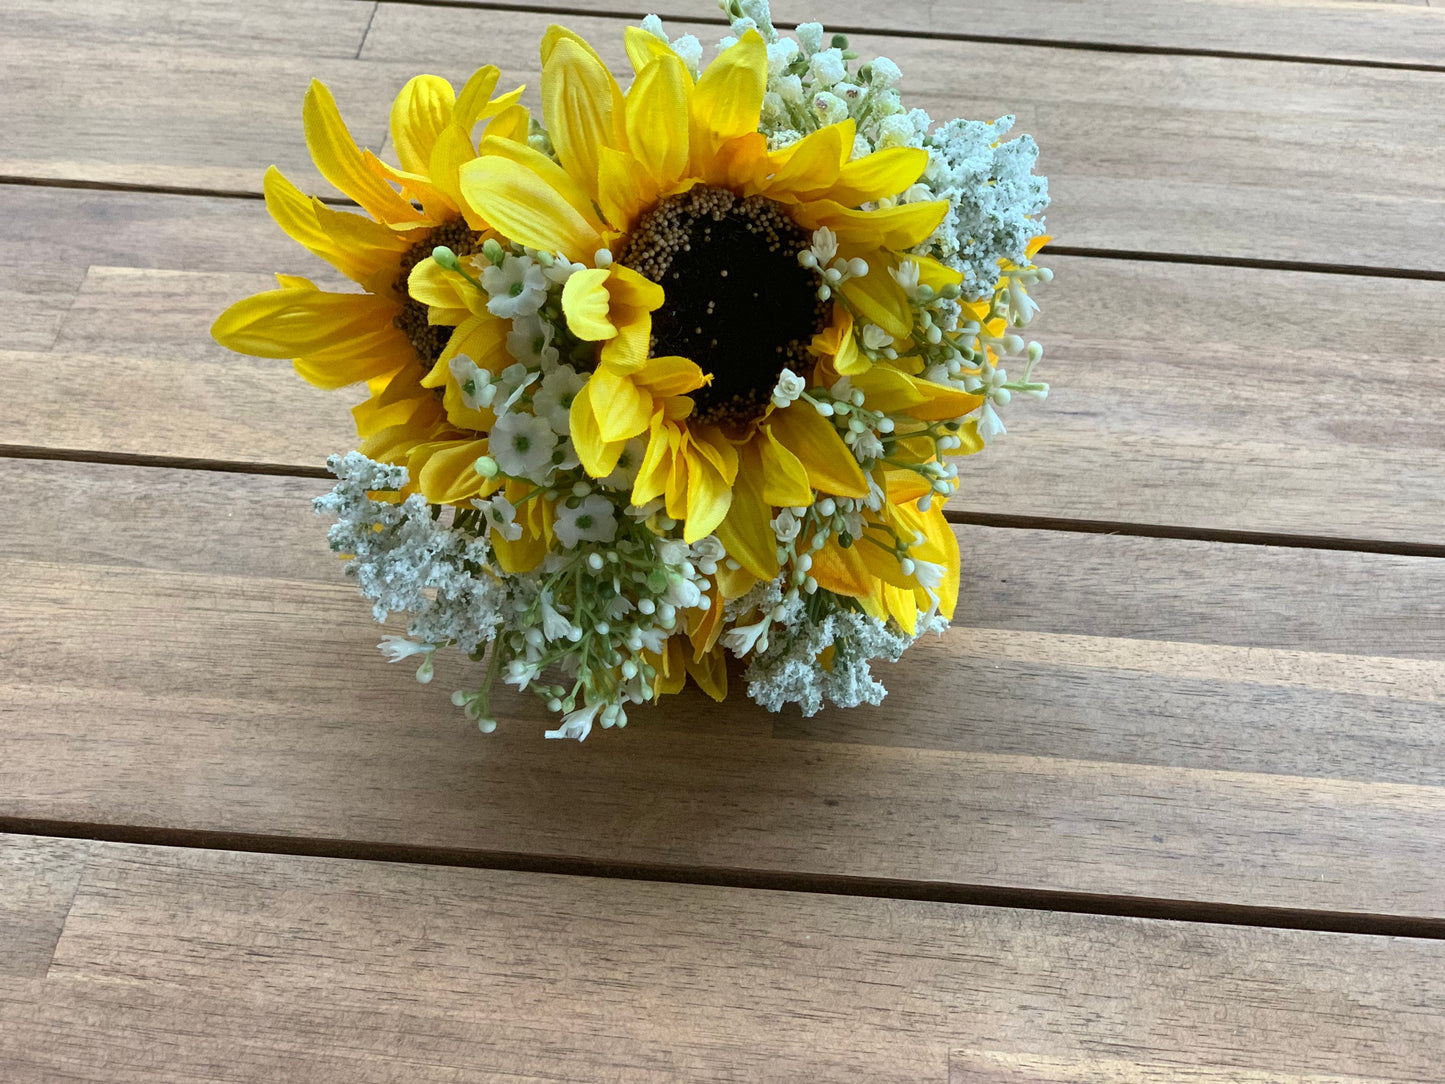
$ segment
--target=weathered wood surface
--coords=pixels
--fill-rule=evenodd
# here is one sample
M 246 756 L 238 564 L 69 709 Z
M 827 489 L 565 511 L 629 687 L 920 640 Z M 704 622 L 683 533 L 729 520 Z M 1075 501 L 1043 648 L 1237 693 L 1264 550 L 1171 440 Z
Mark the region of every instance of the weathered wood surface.
M 1145 49 L 1207 51 L 1445 67 L 1445 17 L 1426 0 L 1070 0 L 1014 0 L 1006 5 L 983 0 L 934 0 L 927 4 L 882 5 L 873 0 L 779 0 L 771 6 L 778 25 L 820 20 L 828 30 L 923 33 L 945 37 L 984 38 Z M 667 21 L 698 19 L 700 5 L 684 0 L 668 0 L 648 6 Z M 612 0 L 576 0 L 567 7 L 598 12 L 625 12 L 627 7 Z M 509 6 L 547 9 L 546 0 L 509 0 Z
M 859 35 L 859 52 L 891 54 L 913 76 L 913 100 L 936 116 L 1016 114 L 1047 150 L 1039 168 L 1050 176 L 1055 205 L 1050 229 L 1073 246 L 1242 258 L 1326 262 L 1445 271 L 1445 260 L 1427 224 L 1441 220 L 1438 178 L 1445 170 L 1445 78 L 1439 73 L 1223 59 L 1096 52 Z M 380 147 L 391 97 L 418 67 L 461 80 L 482 60 L 496 60 L 508 81 L 537 84 L 535 47 L 547 15 L 383 3 L 378 7 L 357 60 L 253 52 L 242 55 L 147 44 L 92 43 L 0 36 L 1 86 L 48 88 L 45 94 L 21 93 L 22 108 L 7 118 L 7 138 L 0 147 L 0 174 L 257 191 L 263 165 L 275 161 L 301 183 L 321 186 L 301 140 L 300 97 L 313 74 L 330 83 L 359 140 Z M 564 20 L 594 40 L 601 54 L 623 72 L 622 20 L 578 16 Z M 939 72 L 969 72 L 966 85 L 938 86 Z
M 1057 283 L 1041 294 L 1046 310 L 1033 330 L 1049 347 L 1041 372 L 1056 388 L 1045 404 L 1019 402 L 1006 414 L 1011 431 L 986 453 L 962 464 L 968 483 L 952 505 L 973 512 L 1120 521 L 1433 544 L 1445 540 L 1445 514 L 1438 499 L 1445 417 L 1434 405 L 1445 396 L 1445 283 L 1056 256 Z M 231 300 L 272 285 L 271 270 L 312 272 L 332 284 L 336 274 L 290 242 L 254 201 L 0 186 L 15 213 L 0 220 L 0 288 L 19 300 L 0 312 L 0 366 L 10 392 L 0 403 L 1 444 L 319 467 L 328 454 L 352 447 L 351 393 L 327 394 L 302 384 L 285 363 L 232 355 L 209 339 L 209 323 Z M 56 250 L 44 224 L 91 243 Z M 1361 312 L 1389 312 L 1390 319 L 1362 328 Z
M 377 655 L 378 629 L 326 550 L 307 502 L 322 482 L 70 463 L 0 463 L 12 505 L 0 569 L 0 650 L 4 654 L 0 815 L 310 837 L 665 864 L 880 877 L 1394 914 L 1445 915 L 1445 793 L 1438 722 L 1445 702 L 1445 562 L 1427 559 L 961 527 L 966 569 L 958 628 L 888 668 L 885 706 L 810 720 L 688 694 L 669 711 L 639 711 L 627 731 L 597 733 L 584 745 L 540 742 L 544 718 L 530 698 L 502 697 L 498 733 L 482 739 L 448 703 L 466 669 L 448 660 L 427 689 Z
M 8 1079 L 289 1079 L 362 1081 L 779 1079 L 936 1081 L 1151 1080 L 1317 1084 L 1429 1079 L 1444 1057 L 1445 945 L 1431 941 L 1189 924 L 927 903 L 99 843 L 92 849 L 44 981 L 0 982 L 0 1065 Z M 33 840 L 37 855 L 54 854 L 57 841 Z

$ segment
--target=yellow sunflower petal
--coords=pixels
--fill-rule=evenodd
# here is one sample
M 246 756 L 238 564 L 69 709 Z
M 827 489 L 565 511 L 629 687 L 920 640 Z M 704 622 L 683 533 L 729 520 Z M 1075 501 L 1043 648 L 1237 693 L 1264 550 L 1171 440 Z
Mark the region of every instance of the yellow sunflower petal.
M 390 132 L 395 151 L 403 169 L 424 176 L 429 168 L 432 150 L 437 138 L 452 119 L 455 95 L 451 84 L 439 76 L 423 74 L 415 76 L 406 83 L 394 101 L 390 116 Z
M 411 204 L 366 166 L 364 157 L 341 118 L 329 89 L 317 80 L 313 80 L 305 97 L 303 115 L 305 137 L 309 152 L 322 176 L 363 207 L 378 221 L 396 224 L 416 221 L 423 216 Z
M 897 339 L 908 337 L 912 331 L 912 315 L 906 294 L 888 272 L 883 256 L 880 252 L 871 260 L 869 273 L 861 278 L 849 279 L 840 288 L 845 298 L 865 320 L 877 325 Z
M 721 649 L 714 649 L 696 660 L 684 655 L 684 666 L 687 673 L 709 697 L 718 702 L 724 701 L 727 693 L 727 677 L 725 657 Z
M 814 554 L 810 572 L 821 588 L 842 595 L 864 599 L 873 593 L 876 582 L 870 574 L 859 551 L 862 542 L 843 549 L 836 541 L 830 541 L 823 549 Z
M 931 235 L 941 222 L 948 209 L 947 201 L 932 201 L 904 204 L 871 211 L 857 210 L 830 200 L 817 200 L 800 206 L 794 214 L 798 222 L 811 231 L 825 225 L 836 233 L 840 245 L 862 245 L 902 251 L 918 244 Z
M 498 82 L 500 75 L 499 69 L 491 65 L 478 68 L 469 78 L 456 98 L 451 114 L 450 122 L 469 134 L 472 127 L 488 108 L 490 97 Z
M 780 507 L 802 507 L 812 504 L 813 496 L 806 469 L 801 461 L 780 443 L 769 427 L 762 427 L 755 442 L 761 457 L 762 473 L 762 496 L 769 505 Z
M 549 252 L 559 252 L 570 259 L 590 261 L 602 241 L 596 229 L 560 192 L 519 161 L 496 154 L 485 154 L 461 166 L 459 173 L 461 192 L 469 204 L 499 232 L 523 245 Z
M 593 477 L 605 477 L 615 469 L 625 446 L 625 440 L 610 442 L 603 440 L 600 429 L 600 422 L 591 397 L 592 382 L 588 381 L 573 399 L 569 414 L 569 427 L 574 446 L 585 470 Z
M 438 318 L 430 321 L 454 326 L 471 315 L 470 301 L 477 291 L 458 273 L 444 269 L 430 256 L 415 265 L 408 276 L 407 289 L 412 298 L 428 306 Z
M 689 156 L 689 101 L 692 85 L 682 59 L 667 49 L 665 55 L 659 57 L 639 72 L 626 97 L 626 127 L 630 153 L 662 190 L 675 183 L 686 172 Z
M 389 300 L 367 294 L 335 293 L 320 291 L 309 284 L 264 292 L 234 303 L 213 323 L 212 334 L 218 343 L 237 352 L 272 358 L 289 358 L 336 346 L 358 336 L 389 327 L 398 307 Z
M 605 368 L 600 368 L 592 374 L 588 383 L 591 387 L 590 400 L 598 422 L 598 434 L 604 442 L 623 442 L 646 431 L 650 425 L 652 413 L 652 395 L 639 387 L 629 376 L 620 376 Z
M 480 214 L 471 208 L 461 193 L 460 180 L 460 166 L 475 158 L 477 153 L 469 135 L 461 127 L 450 125 L 439 133 L 431 149 L 428 172 L 433 187 L 444 196 L 451 205 L 462 214 L 470 228 L 480 231 L 487 229 L 487 224 Z
M 691 544 L 714 532 L 726 516 L 732 500 L 732 487 L 710 455 L 695 443 L 687 451 L 687 493 L 683 540 Z
M 920 377 L 907 377 L 921 398 L 919 403 L 903 410 L 907 415 L 922 421 L 946 421 L 968 414 L 982 404 L 984 397 L 966 392 L 958 388 L 926 380 Z
M 749 573 L 760 580 L 770 580 L 777 575 L 779 567 L 776 554 L 777 540 L 769 524 L 773 511 L 762 492 L 764 471 L 756 440 L 740 447 L 740 463 L 733 489 L 733 499 L 727 515 L 715 532 L 729 554 Z
M 565 283 L 562 298 L 562 305 L 569 330 L 583 341 L 600 341 L 614 338 L 619 331 L 609 318 L 612 299 L 607 287 L 611 272 L 603 268 L 589 268 L 572 274 Z
M 591 195 L 586 191 L 560 166 L 545 154 L 532 148 L 526 141 L 526 125 L 523 126 L 518 138 L 508 138 L 495 132 L 490 124 L 478 149 L 481 155 L 509 160 L 522 165 L 558 194 L 587 222 L 595 229 L 601 224 L 597 221 Z M 595 243 L 593 249 L 569 258 L 590 260 L 595 251 Z
M 589 193 L 596 194 L 600 151 L 603 146 L 626 146 L 618 137 L 618 128 L 622 127 L 625 107 L 620 87 L 595 52 L 570 38 L 559 38 L 545 54 L 542 75 L 542 99 L 545 122 L 559 162 Z
M 485 137 L 503 139 L 526 145 L 530 126 L 530 113 L 527 108 L 519 105 L 511 105 L 499 112 L 488 121 L 485 130 Z
M 648 208 L 656 204 L 661 193 L 656 181 L 648 174 L 638 169 L 636 160 L 629 154 L 610 147 L 603 147 L 600 152 L 597 191 L 597 204 L 609 226 L 614 230 L 625 233 L 633 228 L 638 217 Z
M 631 379 L 657 397 L 666 397 L 683 395 L 702 387 L 707 383 L 707 374 L 692 360 L 677 355 L 648 358 L 643 368 L 632 374 Z
M 780 151 L 768 156 L 760 169 L 759 190 L 778 196 L 791 195 L 803 198 L 815 193 L 826 193 L 836 199 L 830 190 L 839 177 L 841 169 L 852 149 L 857 126 L 850 120 L 826 126 L 811 133 Z
M 691 161 L 694 170 L 701 173 L 711 155 L 725 142 L 757 131 L 767 75 L 766 45 L 756 30 L 748 30 L 738 42 L 714 59 L 703 72 L 693 91 L 691 105 Z
M 364 282 L 379 268 L 395 261 L 397 253 L 406 247 L 406 242 L 389 228 L 360 215 L 331 212 L 337 218 L 351 218 L 377 232 L 368 233 L 363 229 L 357 231 L 358 236 L 341 241 L 321 225 L 317 208 L 326 206 L 303 193 L 273 165 L 266 172 L 263 185 L 267 210 L 280 227 L 293 239 L 355 281 Z
M 459 355 L 470 358 L 480 367 L 497 374 L 515 361 L 505 349 L 506 336 L 511 328 L 510 323 L 484 310 L 467 318 L 455 328 L 438 360 L 444 363 Z
M 418 488 L 431 504 L 455 504 L 476 496 L 489 481 L 473 468 L 477 458 L 487 453 L 489 443 L 484 439 L 451 442 L 449 446 L 439 449 L 428 456 L 418 475 Z
M 764 423 L 781 444 L 796 456 L 805 467 L 811 488 L 839 496 L 866 497 L 869 491 L 866 479 L 853 455 L 831 422 L 819 414 L 809 405 L 796 405 L 773 411 Z
M 928 152 L 922 148 L 898 147 L 872 153 L 847 163 L 839 172 L 837 183 L 828 193 L 828 198 L 846 206 L 854 206 L 896 195 L 904 191 L 917 181 L 927 166 Z
M 640 73 L 655 59 L 669 55 L 675 55 L 666 42 L 638 26 L 627 26 L 624 36 L 626 52 L 635 72 Z

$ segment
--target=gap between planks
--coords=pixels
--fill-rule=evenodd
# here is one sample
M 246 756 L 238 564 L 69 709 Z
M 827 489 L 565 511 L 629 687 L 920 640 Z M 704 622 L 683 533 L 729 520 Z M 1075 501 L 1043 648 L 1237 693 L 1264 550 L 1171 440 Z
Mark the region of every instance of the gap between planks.
M 1109 42 L 1100 40 L 1070 40 L 1017 35 L 996 35 L 951 31 L 873 27 L 830 23 L 825 29 L 832 34 L 863 35 L 1098 52 L 1199 57 L 1428 72 L 1445 72 L 1445 64 L 1218 49 Z M 549 4 L 535 5 L 477 0 L 378 0 L 381 5 L 452 8 L 571 17 L 613 18 L 630 21 L 638 18 L 635 12 L 619 8 L 599 8 Z M 727 19 L 710 15 L 688 15 L 687 22 L 724 27 L 731 25 Z M 778 29 L 793 30 L 799 24 L 785 20 L 774 20 Z M 355 0 L 373 4 L 377 0 Z
M 0 816 L 0 834 L 61 838 L 108 843 L 165 846 L 183 849 L 312 857 L 745 889 L 969 905 L 1010 909 L 1360 935 L 1445 940 L 1445 918 L 1278 907 L 975 884 L 644 862 L 349 840 Z
M 1445 558 L 1445 543 L 1421 543 L 1300 534 L 1186 527 L 1177 525 L 976 512 L 948 507 L 944 516 L 951 524 L 1092 534 L 1102 534 L 1297 549 L 1343 551 L 1412 557 Z M 333 476 L 326 468 L 279 463 L 236 461 L 94 450 L 0 444 L 0 459 L 38 460 L 259 475 L 329 479 Z
M 1227 267 L 1244 269 L 1445 282 L 1445 270 L 1224 256 L 1194 253 L 1157 252 L 1061 245 L 1049 245 L 1047 254 L 1097 259 Z M 48 178 L 0 174 L 0 185 L 193 197 L 263 201 L 264 195 L 258 191 L 60 178 Z M 314 197 L 330 206 L 358 207 L 353 200 L 325 195 Z

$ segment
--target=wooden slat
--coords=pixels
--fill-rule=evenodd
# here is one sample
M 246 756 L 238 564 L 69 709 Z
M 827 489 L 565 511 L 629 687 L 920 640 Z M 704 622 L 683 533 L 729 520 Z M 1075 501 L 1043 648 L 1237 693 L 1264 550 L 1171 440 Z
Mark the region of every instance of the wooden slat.
M 916 102 L 937 116 L 1019 114 L 1020 128 L 1039 137 L 1055 200 L 1049 228 L 1073 246 L 1445 270 L 1428 223 L 1440 220 L 1438 178 L 1445 169 L 1445 83 L 1437 73 L 1295 65 L 1283 81 L 1279 63 L 1032 48 L 897 38 L 859 37 L 859 50 L 889 53 L 912 74 Z M 0 173 L 255 191 L 265 164 L 275 161 L 302 183 L 320 185 L 300 138 L 299 102 L 313 74 L 331 83 L 360 141 L 381 145 L 391 97 L 418 68 L 461 79 L 482 59 L 475 44 L 482 40 L 508 80 L 536 83 L 535 49 L 548 16 L 407 5 L 381 5 L 357 60 L 262 55 L 231 56 L 153 47 L 0 39 L 0 63 L 12 84 L 53 88 L 10 119 L 8 138 L 0 149 Z M 623 71 L 621 20 L 579 17 L 567 20 Z M 953 88 L 930 85 L 953 72 L 969 73 Z
M 69 0 L 10 0 L 0 11 L 0 36 L 13 40 L 30 39 L 49 45 L 55 41 L 157 46 L 170 50 L 195 49 L 224 54 L 273 54 L 313 57 L 355 57 L 360 49 L 375 5 L 364 0 L 249 0 L 241 5 L 220 0 L 98 0 L 84 4 Z
M 583 744 L 543 742 L 543 716 L 529 699 L 501 695 L 499 732 L 482 738 L 448 702 L 467 670 L 449 659 L 428 688 L 379 658 L 367 607 L 342 579 L 308 505 L 317 481 L 15 461 L 0 467 L 11 502 L 0 573 L 1 729 L 0 816 L 316 837 L 618 861 L 903 879 L 1437 917 L 1445 913 L 1445 803 L 1438 722 L 1445 699 L 1445 563 L 1425 559 L 974 528 L 959 530 L 967 559 L 958 629 L 921 645 L 883 675 L 894 694 L 881 709 L 829 714 L 812 722 L 768 714 L 738 698 L 721 707 L 694 693 Z
M 0 990 L 8 980 L 42 977 L 47 969 L 91 846 L 88 841 L 55 840 L 31 837 L 0 835 Z
M 1048 346 L 1041 374 L 1055 383 L 1049 402 L 1016 404 L 1006 415 L 1012 430 L 985 454 L 962 464 L 967 483 L 952 506 L 992 514 L 1066 517 L 1423 543 L 1440 543 L 1445 522 L 1438 495 L 1445 417 L 1429 405 L 1445 397 L 1445 284 L 1057 256 L 1057 277 L 1034 331 Z M 14 213 L 0 219 L 0 290 L 20 295 L 22 303 L 0 312 L 0 363 L 11 391 L 0 404 L 0 443 L 315 466 L 354 444 L 349 393 L 328 396 L 301 383 L 286 364 L 230 355 L 208 337 L 211 320 L 232 300 L 271 285 L 270 270 L 313 271 L 329 285 L 337 276 L 288 241 L 252 201 L 3 187 Z M 65 235 L 93 237 L 95 245 L 57 253 L 43 224 Z M 1363 330 L 1359 312 L 1390 314 Z
M 924 903 L 107 844 L 94 848 L 46 982 L 0 988 L 0 1065 L 11 1080 L 45 1078 L 415 1081 L 479 1079 L 1038 1081 L 1160 1079 L 1149 1067 L 1184 1066 L 1180 1080 L 1293 1084 L 1427 1079 L 1444 1059 L 1445 949 L 1439 942 L 1184 924 Z
M 1283 55 L 1398 64 L 1445 65 L 1445 19 L 1424 0 L 1388 0 L 1382 3 L 1357 0 L 1077 0 L 1014 0 L 1006 6 L 984 0 L 933 0 L 929 3 L 882 6 L 872 0 L 779 0 L 771 6 L 778 25 L 818 20 L 829 30 L 921 33 L 946 36 L 983 37 L 1170 50 L 1216 50 L 1258 55 Z M 626 12 L 628 6 L 611 0 L 577 0 L 561 6 L 546 0 L 509 0 L 508 6 Z M 668 21 L 698 18 L 698 5 L 679 0 L 649 6 Z

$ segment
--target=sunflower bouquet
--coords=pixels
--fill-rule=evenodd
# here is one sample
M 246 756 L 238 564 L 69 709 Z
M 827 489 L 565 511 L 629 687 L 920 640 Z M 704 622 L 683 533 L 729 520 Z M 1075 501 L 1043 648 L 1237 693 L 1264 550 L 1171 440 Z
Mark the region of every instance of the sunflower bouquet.
M 942 506 L 960 483 L 953 457 L 975 453 L 1004 430 L 997 411 L 1015 394 L 1045 396 L 1031 373 L 1043 350 L 1016 334 L 1038 311 L 1028 289 L 1052 276 L 1032 261 L 1042 244 L 1047 182 L 1032 172 L 1038 149 L 1028 136 L 1005 141 L 1013 120 L 935 122 L 900 101 L 900 68 L 882 56 L 861 64 L 845 39 L 811 23 L 780 35 L 763 0 L 724 0 L 732 28 L 707 64 L 697 37 L 670 38 L 655 16 L 624 32 L 633 78 L 625 91 L 589 42 L 555 25 L 541 39 L 541 123 L 521 103 L 521 88 L 497 94 L 498 68 L 480 68 L 457 93 L 443 78 L 420 74 L 402 88 L 389 117 L 396 166 L 355 145 L 326 87 L 314 81 L 304 101 L 305 138 L 320 173 L 361 207 L 360 215 L 305 195 L 273 167 L 264 177 L 267 209 L 289 235 L 359 285 L 363 292 L 326 292 L 306 279 L 278 274 L 279 288 L 235 303 L 215 322 L 214 338 L 239 352 L 291 360 L 302 377 L 327 389 L 365 383 L 368 396 L 354 411 L 361 448 L 327 463 L 340 481 L 316 507 L 337 517 L 329 538 L 381 620 L 408 613 L 407 635 L 382 640 L 388 658 L 414 660 L 425 683 L 438 650 L 451 645 L 485 666 L 482 681 L 452 698 L 486 732 L 496 727 L 489 696 L 497 679 L 535 693 L 560 720 L 546 736 L 584 739 L 593 726 L 625 726 L 628 708 L 680 690 L 689 678 L 719 701 L 727 694 L 729 655 L 738 658 L 749 696 L 767 708 L 876 705 L 885 693 L 869 662 L 896 659 L 919 635 L 944 628 L 957 603 L 960 555 Z

